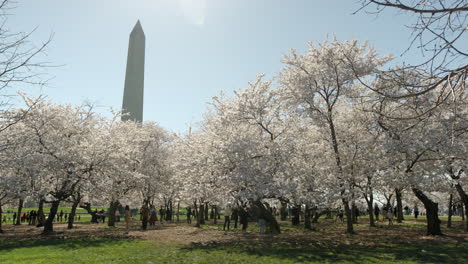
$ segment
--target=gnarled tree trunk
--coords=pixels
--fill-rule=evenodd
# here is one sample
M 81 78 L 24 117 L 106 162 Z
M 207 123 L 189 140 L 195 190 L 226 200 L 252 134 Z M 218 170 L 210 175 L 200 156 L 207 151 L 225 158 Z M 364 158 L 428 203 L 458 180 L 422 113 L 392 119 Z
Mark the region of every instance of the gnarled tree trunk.
M 110 202 L 109 210 L 108 225 L 110 227 L 115 227 L 116 215 L 115 217 L 116 209 L 117 211 L 119 205 L 119 201 L 117 200 Z
M 205 223 L 205 205 L 204 203 L 200 203 L 199 209 L 197 215 L 197 221 L 199 224 L 200 225 L 204 225 Z
M 79 200 L 75 200 L 72 205 L 70 214 L 69 215 L 68 220 L 68 224 L 67 229 L 71 229 L 73 228 L 74 220 L 76 214 L 76 210 L 80 202 Z
M 258 218 L 260 218 L 264 219 L 269 227 L 271 233 L 274 234 L 278 234 L 282 231 L 280 231 L 280 227 L 279 225 L 268 206 L 263 203 L 259 200 L 253 202 L 253 207 L 256 209 L 254 210 L 256 213 Z
M 292 209 L 292 217 L 291 219 L 292 225 L 299 225 L 300 223 L 300 218 L 301 206 L 299 205 L 294 205 L 294 207 Z
M 402 222 L 404 219 L 403 213 L 402 198 L 402 190 L 398 188 L 395 188 L 395 192 L 397 205 L 397 215 L 396 213 L 397 221 L 398 223 L 402 223 Z
M 44 229 L 42 233 L 43 234 L 48 234 L 53 232 L 53 220 L 55 217 L 57 213 L 60 202 L 61 201 L 53 201 L 50 210 L 48 217 L 45 222 L 44 225 Z
M 44 200 L 42 199 L 40 199 L 38 207 L 37 217 L 38 225 L 37 223 L 36 227 L 42 227 L 44 224 L 45 220 L 45 216 L 43 208 L 44 204 Z
M 467 232 L 468 232 L 468 196 L 465 192 L 459 182 L 455 186 L 458 193 L 463 203 L 464 207 L 464 215 L 462 211 L 462 215 L 467 216 L 462 218 L 464 218 L 464 231 Z
M 426 210 L 427 228 L 427 235 L 442 235 L 442 234 L 440 226 L 441 222 L 439 218 L 438 217 L 438 203 L 436 203 L 429 199 L 422 191 L 418 189 L 413 187 L 412 190 L 419 200 L 423 203 Z
M 21 223 L 22 214 L 21 216 L 23 206 L 24 200 L 20 198 L 19 201 L 17 212 L 17 217 L 15 225 L 20 225 Z

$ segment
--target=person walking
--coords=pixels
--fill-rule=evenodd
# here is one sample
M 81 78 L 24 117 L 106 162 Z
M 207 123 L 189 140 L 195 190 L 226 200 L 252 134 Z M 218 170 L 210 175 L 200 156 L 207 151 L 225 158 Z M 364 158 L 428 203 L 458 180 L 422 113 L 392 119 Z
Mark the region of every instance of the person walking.
M 379 221 L 380 210 L 378 205 L 379 204 L 375 203 L 374 208 L 374 214 L 376 218 L 376 221 Z
M 163 223 L 163 220 L 165 215 L 165 211 L 161 205 L 159 212 L 160 214 L 160 222 Z
M 149 217 L 149 211 L 146 205 L 143 205 L 141 209 L 140 208 L 140 213 L 142 224 L 142 228 L 143 230 L 147 230 L 147 226 Z
M 225 230 L 227 224 L 228 232 L 230 229 L 230 218 L 232 214 L 232 210 L 230 205 L 229 205 L 225 208 L 224 212 L 225 222 L 224 220 L 223 230 Z
M 129 228 L 129 224 L 131 220 L 131 213 L 130 209 L 128 205 L 126 205 L 125 209 L 125 213 L 124 218 L 125 216 L 126 231 L 128 234 Z
M 149 222 L 150 226 L 155 226 L 155 223 L 157 219 L 157 215 L 156 210 L 154 206 L 155 205 L 151 205 Z
M 393 221 L 394 213 L 393 209 L 390 207 L 389 206 L 387 213 L 387 218 L 389 222 L 389 225 L 393 225 Z
M 416 206 L 418 205 L 415 206 L 413 212 L 414 210 L 414 216 L 416 220 L 417 220 L 417 219 L 419 215 L 419 208 Z

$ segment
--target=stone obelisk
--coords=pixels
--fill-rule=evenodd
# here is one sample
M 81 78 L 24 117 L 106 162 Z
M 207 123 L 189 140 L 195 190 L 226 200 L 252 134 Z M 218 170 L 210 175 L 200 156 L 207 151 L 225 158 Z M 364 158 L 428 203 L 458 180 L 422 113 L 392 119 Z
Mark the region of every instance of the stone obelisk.
M 130 35 L 127 61 L 125 82 L 122 109 L 123 114 L 122 121 L 127 121 L 127 120 L 139 122 L 141 123 L 143 119 L 143 109 L 144 87 L 144 76 L 145 54 L 145 35 L 139 20 L 138 20 Z

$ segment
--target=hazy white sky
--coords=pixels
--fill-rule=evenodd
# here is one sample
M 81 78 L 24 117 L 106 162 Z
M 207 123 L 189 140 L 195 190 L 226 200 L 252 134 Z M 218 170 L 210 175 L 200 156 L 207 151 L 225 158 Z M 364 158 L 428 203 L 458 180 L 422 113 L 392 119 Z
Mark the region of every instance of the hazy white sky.
M 307 41 L 323 41 L 326 37 L 335 35 L 340 40 L 354 39 L 367 40 L 382 54 L 391 53 L 398 57 L 409 44 L 410 33 L 403 25 L 412 21 L 408 17 L 390 11 L 377 17 L 363 13 L 351 15 L 360 5 L 358 0 L 329 0 L 325 1 L 307 0 L 84 0 L 78 1 L 54 0 L 18 0 L 16 9 L 12 10 L 7 26 L 15 31 L 29 31 L 38 27 L 31 40 L 39 45 L 53 32 L 54 38 L 47 51 L 47 56 L 40 58 L 62 67 L 48 68 L 49 75 L 54 77 L 43 91 L 53 100 L 60 103 L 79 104 L 86 100 L 97 103 L 98 111 L 107 112 L 108 107 L 121 108 L 129 33 L 139 18 L 146 35 L 146 58 L 144 119 L 156 121 L 166 128 L 181 131 L 189 124 L 200 120 L 208 102 L 222 90 L 228 92 L 243 87 L 259 73 L 265 72 L 269 78 L 281 69 L 280 58 L 292 48 L 305 51 Z M 416 52 L 403 60 L 414 60 L 420 55 Z

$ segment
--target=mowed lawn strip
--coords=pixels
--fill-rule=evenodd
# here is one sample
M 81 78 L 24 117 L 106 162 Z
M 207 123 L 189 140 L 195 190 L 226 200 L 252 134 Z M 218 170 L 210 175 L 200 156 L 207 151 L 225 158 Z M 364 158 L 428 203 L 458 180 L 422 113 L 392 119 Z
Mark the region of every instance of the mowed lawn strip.
M 401 244 L 378 246 L 359 246 L 355 245 L 345 246 L 323 246 L 315 244 L 265 243 L 213 243 L 206 245 L 183 245 L 153 241 L 135 240 L 79 239 L 51 239 L 47 240 L 13 241 L 0 241 L 0 263 L 98 263 L 393 263 L 468 263 L 468 243 L 452 244 L 443 243 Z

